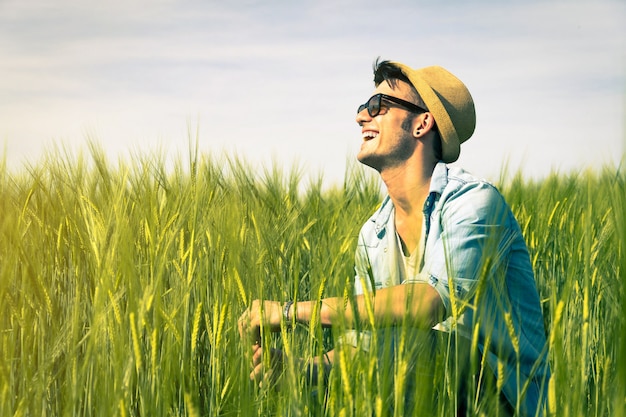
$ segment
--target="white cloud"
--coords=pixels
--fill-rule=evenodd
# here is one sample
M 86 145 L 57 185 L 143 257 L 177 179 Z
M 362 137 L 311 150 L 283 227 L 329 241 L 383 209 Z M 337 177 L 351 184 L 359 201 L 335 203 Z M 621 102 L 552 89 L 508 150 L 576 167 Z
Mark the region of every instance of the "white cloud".
M 483 175 L 495 177 L 506 157 L 540 174 L 553 165 L 571 167 L 600 159 L 605 152 L 618 156 L 623 150 L 625 34 L 622 24 L 626 6 L 616 1 L 498 3 L 487 1 L 422 5 L 406 0 L 389 2 L 383 7 L 369 1 L 316 2 L 306 6 L 291 2 L 108 2 L 93 6 L 79 1 L 23 2 L 12 0 L 0 4 L 0 138 L 7 140 L 12 161 L 33 154 L 53 137 L 80 144 L 91 130 L 112 153 L 164 143 L 167 148 L 187 147 L 187 122 L 199 122 L 203 150 L 232 149 L 256 160 L 269 162 L 273 155 L 287 165 L 296 157 L 312 168 L 325 167 L 331 180 L 343 177 L 345 158 L 357 151 L 359 142 L 354 117 L 355 109 L 373 89 L 370 66 L 377 55 L 416 66 L 438 64 L 448 67 L 467 83 L 476 99 L 479 119 L 476 135 L 464 146 L 461 162 Z M 596 145 L 589 150 L 590 137 Z

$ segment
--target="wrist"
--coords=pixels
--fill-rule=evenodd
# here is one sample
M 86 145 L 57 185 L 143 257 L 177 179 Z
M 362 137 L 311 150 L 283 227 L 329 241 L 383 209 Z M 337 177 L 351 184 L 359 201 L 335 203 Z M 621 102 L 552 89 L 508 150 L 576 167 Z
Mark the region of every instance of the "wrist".
M 292 323 L 292 314 L 291 316 L 292 307 L 294 303 L 292 300 L 288 300 L 283 306 L 283 319 L 289 327 Z

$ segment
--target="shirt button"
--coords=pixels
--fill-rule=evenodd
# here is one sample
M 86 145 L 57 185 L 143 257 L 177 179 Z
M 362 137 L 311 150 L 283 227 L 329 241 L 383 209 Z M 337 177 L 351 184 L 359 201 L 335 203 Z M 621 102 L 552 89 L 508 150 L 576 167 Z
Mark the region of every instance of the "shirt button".
M 387 253 L 387 247 L 384 248 L 384 253 Z

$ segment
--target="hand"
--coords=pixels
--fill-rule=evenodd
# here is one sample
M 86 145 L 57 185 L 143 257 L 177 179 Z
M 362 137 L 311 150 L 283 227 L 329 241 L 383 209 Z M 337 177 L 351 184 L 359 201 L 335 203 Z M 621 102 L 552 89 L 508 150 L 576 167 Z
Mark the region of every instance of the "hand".
M 262 325 L 266 329 L 272 332 L 278 332 L 282 329 L 280 327 L 283 311 L 283 306 L 280 302 L 274 301 L 268 301 L 254 300 L 251 306 L 239 317 L 238 326 L 240 335 L 243 339 L 247 337 L 251 344 L 261 346 L 261 329 Z
M 279 378 L 282 374 L 284 362 L 284 356 L 281 350 L 270 348 L 269 351 L 269 367 L 266 367 L 263 361 L 264 351 L 263 347 L 259 344 L 253 346 L 253 369 L 250 375 L 250 380 L 254 381 L 258 384 L 259 388 L 276 386 Z

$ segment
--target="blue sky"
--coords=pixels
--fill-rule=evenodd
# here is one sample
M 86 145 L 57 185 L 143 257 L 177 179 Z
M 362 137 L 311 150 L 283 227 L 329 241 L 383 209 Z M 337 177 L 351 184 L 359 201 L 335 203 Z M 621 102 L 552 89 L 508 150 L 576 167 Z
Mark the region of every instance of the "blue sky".
M 10 167 L 37 162 L 43 151 L 59 144 L 78 152 L 90 137 L 102 145 L 112 160 L 157 151 L 172 155 L 187 154 L 189 128 L 198 134 L 201 151 L 217 155 L 229 151 L 255 164 L 278 164 L 287 169 L 295 164 L 316 176 L 321 173 L 328 182 L 342 181 L 347 161 L 353 160 L 360 146 L 359 129 L 354 120 L 356 109 L 373 91 L 371 65 L 378 56 L 418 67 L 436 64 L 446 67 L 466 83 L 477 105 L 477 130 L 463 147 L 458 163 L 479 176 L 497 180 L 504 164 L 531 177 L 540 177 L 553 170 L 566 171 L 619 163 L 624 154 L 626 87 L 626 2 L 619 0 L 426 2 L 417 0 L 263 1 L 135 0 L 99 2 L 66 0 L 0 0 L 0 135 Z

